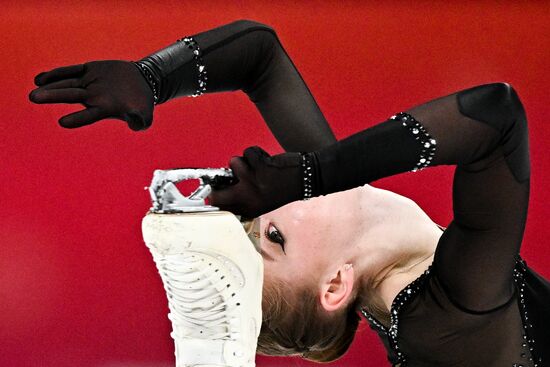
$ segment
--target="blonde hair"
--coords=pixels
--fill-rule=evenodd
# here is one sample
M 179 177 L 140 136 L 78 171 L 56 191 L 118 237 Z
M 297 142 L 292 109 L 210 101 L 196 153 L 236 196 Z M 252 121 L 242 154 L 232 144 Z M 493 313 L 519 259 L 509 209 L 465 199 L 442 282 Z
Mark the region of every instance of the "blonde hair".
M 355 310 L 357 305 L 355 300 L 345 308 L 332 312 L 328 312 L 322 307 L 315 287 L 294 287 L 282 281 L 274 280 L 264 285 L 262 302 L 263 318 L 258 343 L 257 353 L 272 356 L 300 356 L 307 360 L 323 363 L 331 362 L 343 356 L 350 346 L 353 340 L 361 318 Z

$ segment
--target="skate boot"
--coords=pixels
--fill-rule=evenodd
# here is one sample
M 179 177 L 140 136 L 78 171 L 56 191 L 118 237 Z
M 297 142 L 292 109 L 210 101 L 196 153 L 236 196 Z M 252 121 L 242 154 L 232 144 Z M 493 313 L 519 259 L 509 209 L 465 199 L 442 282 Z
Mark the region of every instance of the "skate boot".
M 254 232 L 255 222 L 243 223 L 233 214 L 205 204 L 204 200 L 209 193 L 213 183 L 231 179 L 231 170 L 183 169 L 169 171 L 156 171 L 150 189 L 153 206 L 142 222 L 143 238 L 153 257 L 167 293 L 172 329 L 171 337 L 175 340 L 176 367 L 212 367 L 216 366 L 249 367 L 255 366 L 256 347 L 262 320 L 261 306 L 263 274 L 263 263 L 259 251 L 258 234 Z M 183 179 L 199 178 L 200 184 L 194 193 L 185 198 L 173 184 Z

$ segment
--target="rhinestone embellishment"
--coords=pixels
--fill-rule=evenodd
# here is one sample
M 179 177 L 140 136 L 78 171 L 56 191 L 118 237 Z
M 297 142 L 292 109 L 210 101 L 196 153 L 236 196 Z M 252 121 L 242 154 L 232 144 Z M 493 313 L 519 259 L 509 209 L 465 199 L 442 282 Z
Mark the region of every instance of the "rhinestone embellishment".
M 398 339 L 399 315 L 401 310 L 418 292 L 422 287 L 430 273 L 431 265 L 421 276 L 411 283 L 397 295 L 392 304 L 390 315 L 390 327 L 387 328 L 363 308 L 360 310 L 364 317 L 373 325 L 384 332 L 389 338 L 390 346 L 398 358 L 397 364 L 401 367 L 407 367 L 407 361 L 405 355 L 399 350 Z M 534 350 L 535 340 L 529 336 L 533 327 L 528 316 L 524 293 L 525 285 L 525 274 L 527 270 L 525 261 L 518 256 L 516 259 L 516 265 L 513 276 L 518 292 L 519 302 L 523 328 L 523 341 L 522 346 L 530 351 L 527 353 L 525 352 L 521 354 L 521 358 L 527 358 L 528 354 L 532 355 Z M 527 359 L 532 362 L 534 367 L 542 367 L 542 360 L 539 356 L 535 362 L 531 356 Z M 511 367 L 525 367 L 525 365 L 520 363 L 514 363 Z
M 304 184 L 304 200 L 308 200 L 308 199 L 312 198 L 313 194 L 312 183 L 313 164 L 311 155 L 307 153 L 301 153 L 302 163 L 302 168 Z
M 398 293 L 391 305 L 390 318 L 390 325 L 388 329 L 362 307 L 361 312 L 366 319 L 389 336 L 390 345 L 398 359 L 397 364 L 400 364 L 400 367 L 406 367 L 407 363 L 405 355 L 400 351 L 398 343 L 399 317 L 401 309 L 413 299 L 420 290 L 431 272 L 432 266 L 430 265 L 424 273 Z
M 194 38 L 190 36 L 182 38 L 177 41 L 180 42 L 184 42 L 189 49 L 193 52 L 193 57 L 197 67 L 198 72 L 197 83 L 198 86 L 194 94 L 191 95 L 191 97 L 197 97 L 203 94 L 206 90 L 206 86 L 207 74 L 206 67 L 203 61 L 202 56 L 202 52 L 198 44 Z
M 137 66 L 139 70 L 145 78 L 151 89 L 153 93 L 154 104 L 157 104 L 159 100 L 159 89 L 158 84 L 155 79 L 148 66 L 140 61 L 133 62 L 133 64 Z
M 434 156 L 437 143 L 435 139 L 431 137 L 424 127 L 414 117 L 407 113 L 400 112 L 390 117 L 391 120 L 395 120 L 401 122 L 402 126 L 406 127 L 411 133 L 416 140 L 418 140 L 422 148 L 419 159 L 415 166 L 410 172 L 415 172 L 421 170 L 430 165 L 431 162 Z
M 513 278 L 519 293 L 519 304 L 523 328 L 523 340 L 522 347 L 528 349 L 530 354 L 533 355 L 535 347 L 535 340 L 530 336 L 533 325 L 529 319 L 524 293 L 525 287 L 525 274 L 527 270 L 525 261 L 518 256 L 516 259 L 516 266 L 513 272 Z M 535 367 L 540 367 L 542 362 L 542 358 L 538 358 L 533 365 Z M 523 358 L 527 357 L 527 353 L 522 353 L 521 356 Z M 513 364 L 514 367 L 524 366 L 522 364 Z M 529 357 L 529 361 L 533 361 L 533 356 Z

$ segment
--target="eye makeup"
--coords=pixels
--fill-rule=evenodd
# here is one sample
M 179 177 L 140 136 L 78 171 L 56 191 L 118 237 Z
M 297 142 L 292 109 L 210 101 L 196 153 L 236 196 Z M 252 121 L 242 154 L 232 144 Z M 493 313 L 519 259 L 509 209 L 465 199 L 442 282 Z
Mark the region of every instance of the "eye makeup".
M 284 244 L 285 240 L 280 232 L 274 225 L 270 223 L 268 225 L 265 230 L 265 236 L 270 242 L 279 244 L 284 252 L 286 253 L 284 248 Z M 275 230 L 270 230 L 273 229 Z

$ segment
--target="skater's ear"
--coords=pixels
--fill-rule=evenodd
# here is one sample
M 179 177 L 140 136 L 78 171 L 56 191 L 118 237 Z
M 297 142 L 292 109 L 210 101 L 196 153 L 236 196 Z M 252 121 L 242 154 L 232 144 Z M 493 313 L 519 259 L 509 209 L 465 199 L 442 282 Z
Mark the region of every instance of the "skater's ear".
M 335 273 L 329 274 L 326 281 L 321 285 L 320 294 L 320 300 L 321 304 L 326 311 L 335 311 L 347 305 L 353 290 L 354 280 L 354 272 L 352 264 L 344 264 L 338 268 Z

